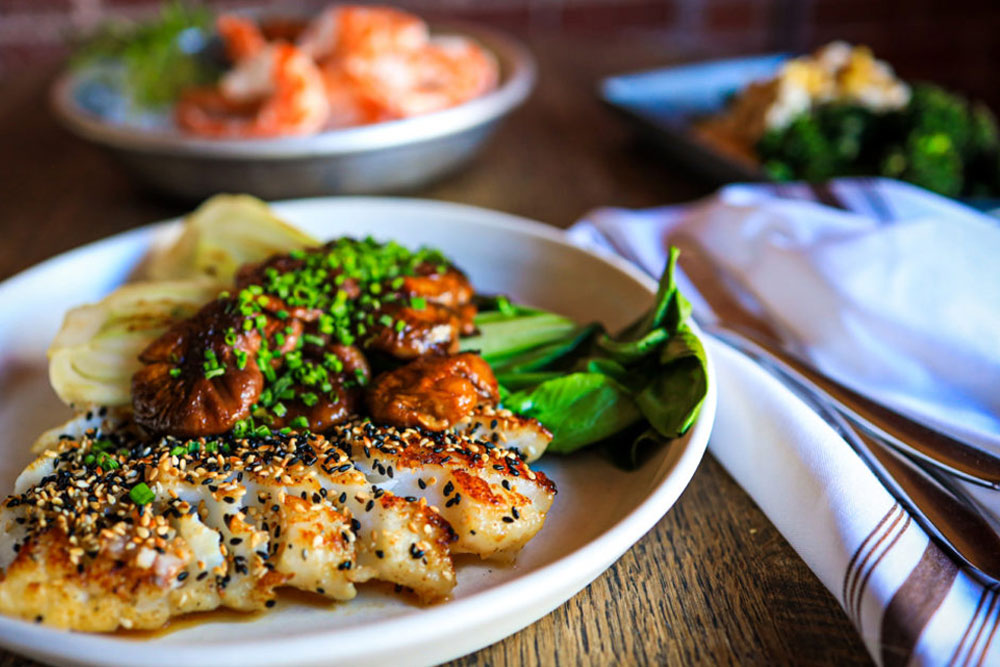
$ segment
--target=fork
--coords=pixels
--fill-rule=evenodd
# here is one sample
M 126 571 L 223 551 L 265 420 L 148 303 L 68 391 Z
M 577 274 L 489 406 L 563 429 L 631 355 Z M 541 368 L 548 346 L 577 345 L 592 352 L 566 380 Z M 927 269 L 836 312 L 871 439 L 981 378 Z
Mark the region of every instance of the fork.
M 976 502 L 949 475 L 995 489 L 1000 481 L 1000 460 L 984 452 L 897 413 L 835 382 L 781 347 L 771 326 L 734 297 L 721 280 L 726 276 L 693 238 L 675 234 L 668 240 L 681 250 L 678 264 L 708 308 L 695 308 L 695 319 L 705 332 L 750 357 L 797 395 L 845 439 L 891 495 L 901 503 L 935 543 L 965 567 L 969 573 L 987 585 L 1000 585 L 1000 538 Z

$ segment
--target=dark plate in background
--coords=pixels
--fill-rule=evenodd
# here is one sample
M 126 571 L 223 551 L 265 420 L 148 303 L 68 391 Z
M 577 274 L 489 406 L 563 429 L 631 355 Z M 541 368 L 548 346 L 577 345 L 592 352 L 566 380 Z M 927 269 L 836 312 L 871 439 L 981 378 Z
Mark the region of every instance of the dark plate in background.
M 693 131 L 692 124 L 698 119 L 722 111 L 730 97 L 753 81 L 772 77 L 790 54 L 779 53 L 675 66 L 608 77 L 601 82 L 600 94 L 603 101 L 634 123 L 667 154 L 709 180 L 722 183 L 772 180 L 763 170 L 732 157 L 701 138 Z M 1000 198 L 961 198 L 962 202 L 982 212 L 1000 208 Z
M 689 166 L 708 179 L 725 182 L 770 180 L 762 169 L 746 164 L 719 150 L 696 135 L 691 126 L 696 119 L 722 111 L 730 97 L 754 80 L 769 78 L 776 74 L 781 63 L 788 58 L 787 54 L 766 55 L 677 66 L 611 77 L 601 81 L 600 94 L 605 102 L 634 122 L 664 150 L 680 162 Z

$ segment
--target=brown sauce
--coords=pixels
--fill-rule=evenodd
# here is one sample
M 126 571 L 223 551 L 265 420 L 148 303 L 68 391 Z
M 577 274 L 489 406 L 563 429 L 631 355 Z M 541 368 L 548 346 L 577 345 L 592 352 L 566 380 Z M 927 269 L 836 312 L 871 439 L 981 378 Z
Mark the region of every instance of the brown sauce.
M 279 592 L 277 605 L 272 609 L 264 611 L 244 612 L 223 607 L 211 610 L 186 614 L 172 618 L 160 628 L 145 630 L 134 630 L 120 629 L 110 634 L 116 637 L 128 640 L 145 641 L 161 638 L 172 633 L 206 624 L 219 623 L 243 623 L 255 621 L 263 617 L 266 613 L 288 605 L 308 606 L 320 609 L 330 609 L 336 602 L 319 594 L 292 588 L 281 588 Z

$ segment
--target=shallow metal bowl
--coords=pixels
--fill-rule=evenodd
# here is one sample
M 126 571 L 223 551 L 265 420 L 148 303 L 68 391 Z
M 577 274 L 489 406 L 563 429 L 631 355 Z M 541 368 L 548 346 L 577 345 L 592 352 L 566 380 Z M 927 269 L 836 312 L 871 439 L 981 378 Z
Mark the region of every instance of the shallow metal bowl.
M 186 199 L 201 199 L 219 192 L 248 192 L 267 199 L 339 194 L 365 194 L 411 190 L 424 185 L 456 169 L 475 154 L 505 115 L 524 101 L 534 85 L 535 63 L 526 48 L 508 37 L 484 29 L 464 27 L 460 30 L 434 30 L 438 34 L 462 34 L 473 38 L 496 55 L 501 71 L 499 88 L 479 98 L 447 110 L 401 120 L 328 131 L 311 136 L 270 139 L 217 140 L 194 137 L 169 126 L 149 127 L 110 119 L 82 106 L 79 99 L 80 76 L 68 71 L 54 83 L 51 98 L 56 115 L 72 132 L 108 150 L 136 179 L 160 191 Z

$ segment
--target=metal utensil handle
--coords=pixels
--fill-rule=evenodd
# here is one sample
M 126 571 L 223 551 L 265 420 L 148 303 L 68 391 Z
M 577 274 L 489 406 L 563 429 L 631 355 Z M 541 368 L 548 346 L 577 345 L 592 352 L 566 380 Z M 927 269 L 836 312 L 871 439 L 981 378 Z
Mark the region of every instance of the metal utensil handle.
M 757 296 L 745 288 L 728 269 L 715 261 L 698 240 L 682 233 L 673 233 L 669 240 L 681 249 L 680 263 L 683 273 L 694 283 L 690 286 L 707 301 L 711 313 L 697 319 L 703 328 L 721 337 L 737 338 L 735 346 L 755 345 L 790 367 L 799 378 L 807 378 L 817 390 L 823 391 L 844 413 L 848 414 L 868 432 L 910 456 L 920 459 L 962 479 L 994 489 L 1000 488 L 1000 459 L 978 448 L 950 437 L 909 417 L 900 414 L 852 390 L 820 372 L 790 353 L 777 342 L 780 338 L 769 321 L 748 308 L 748 303 L 757 304 L 759 313 L 764 311 Z
M 856 424 L 873 436 L 910 456 L 936 466 L 963 479 L 989 488 L 1000 489 L 1000 458 L 937 431 L 874 401 L 843 385 L 813 368 L 785 350 L 751 331 L 715 324 L 704 328 L 743 349 L 753 346 L 787 367 L 786 371 L 800 381 L 804 381 Z
M 985 519 L 968 503 L 958 499 L 914 461 L 896 453 L 876 436 L 856 427 L 851 417 L 839 411 L 822 392 L 798 378 L 778 361 L 758 351 L 733 346 L 746 354 L 805 402 L 847 442 L 890 494 L 908 511 L 915 521 L 940 548 L 965 567 L 970 574 L 986 585 L 1000 585 L 1000 538 Z

